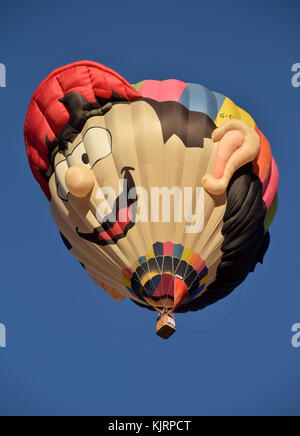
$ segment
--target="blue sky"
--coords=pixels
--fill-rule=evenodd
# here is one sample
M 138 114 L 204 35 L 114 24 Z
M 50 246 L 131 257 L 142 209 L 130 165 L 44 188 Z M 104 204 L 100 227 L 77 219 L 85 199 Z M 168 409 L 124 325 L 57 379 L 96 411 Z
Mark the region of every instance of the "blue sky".
M 300 414 L 300 350 L 291 346 L 291 325 L 300 321 L 299 258 L 299 134 L 300 89 L 291 86 L 291 66 L 299 61 L 300 7 L 298 1 L 180 1 L 61 1 L 41 2 L 29 0 L 25 3 L 11 1 L 1 5 L 0 24 L 0 60 L 7 68 L 7 88 L 0 88 L 1 196 L 1 260 L 0 321 L 7 327 L 7 349 L 0 349 L 0 415 L 277 415 Z M 113 302 L 94 285 L 60 241 L 56 227 L 51 218 L 48 203 L 33 179 L 26 158 L 22 129 L 30 97 L 43 78 L 56 67 L 82 59 L 98 61 L 116 70 L 132 83 L 149 78 L 161 80 L 171 78 L 202 84 L 229 97 L 250 113 L 269 140 L 280 171 L 280 207 L 271 231 L 272 242 L 264 264 L 251 274 L 240 291 L 205 311 L 178 316 L 178 332 L 166 343 L 153 335 L 154 315 L 138 308 L 129 301 L 119 304 Z

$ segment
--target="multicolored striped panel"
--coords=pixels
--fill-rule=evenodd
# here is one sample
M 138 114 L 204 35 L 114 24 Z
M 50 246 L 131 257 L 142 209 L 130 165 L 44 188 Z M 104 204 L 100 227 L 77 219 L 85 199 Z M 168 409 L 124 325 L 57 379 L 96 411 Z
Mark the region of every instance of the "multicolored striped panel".
M 169 242 L 155 242 L 149 252 L 139 258 L 132 267 L 123 270 L 123 283 L 133 296 L 143 302 L 158 308 L 174 309 L 184 302 L 187 302 L 198 296 L 203 290 L 206 284 L 208 275 L 208 270 L 204 261 L 200 256 L 191 249 L 180 244 L 176 244 Z

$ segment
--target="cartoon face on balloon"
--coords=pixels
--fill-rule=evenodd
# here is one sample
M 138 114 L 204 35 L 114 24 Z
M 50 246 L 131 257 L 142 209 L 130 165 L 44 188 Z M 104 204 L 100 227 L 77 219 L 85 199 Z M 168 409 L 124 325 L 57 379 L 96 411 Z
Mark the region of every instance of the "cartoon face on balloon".
M 84 267 L 92 279 L 114 299 L 121 300 L 126 296 L 142 304 L 186 311 L 195 306 L 194 299 L 198 299 L 197 308 L 205 307 L 228 294 L 242 281 L 260 258 L 267 244 L 265 221 L 271 222 L 275 189 L 269 190 L 268 206 L 271 212 L 266 216 L 266 201 L 262 198 L 272 179 L 272 154 L 250 119 L 231 102 L 199 85 L 190 85 L 177 81 L 146 83 L 141 94 L 114 72 L 99 64 L 82 62 L 57 70 L 39 87 L 32 99 L 25 125 L 25 136 L 28 154 L 33 172 L 51 202 L 51 211 L 66 246 Z M 228 121 L 217 119 L 221 109 L 228 114 Z

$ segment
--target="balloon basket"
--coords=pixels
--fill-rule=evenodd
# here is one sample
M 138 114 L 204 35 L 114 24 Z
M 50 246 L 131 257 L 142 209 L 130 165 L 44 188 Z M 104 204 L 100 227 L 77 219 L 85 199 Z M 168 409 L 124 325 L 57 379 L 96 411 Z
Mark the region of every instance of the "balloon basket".
M 157 321 L 156 328 L 156 335 L 164 339 L 168 339 L 171 336 L 176 332 L 176 326 L 175 319 L 174 315 L 165 313 L 159 316 Z

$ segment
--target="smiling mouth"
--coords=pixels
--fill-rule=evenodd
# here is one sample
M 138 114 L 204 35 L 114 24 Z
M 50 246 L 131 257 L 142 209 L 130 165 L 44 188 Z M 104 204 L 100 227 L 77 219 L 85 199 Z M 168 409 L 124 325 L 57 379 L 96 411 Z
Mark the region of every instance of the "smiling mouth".
M 102 224 L 91 233 L 81 233 L 78 227 L 76 230 L 78 235 L 82 238 L 90 242 L 103 246 L 112 244 L 116 244 L 118 240 L 125 237 L 130 229 L 135 225 L 135 221 L 138 202 L 137 196 L 135 190 L 135 183 L 130 171 L 134 171 L 134 168 L 125 166 L 120 173 L 124 175 L 124 181 L 127 185 L 127 189 L 120 194 L 116 199 L 113 206 L 113 212 L 105 217 Z M 129 192 L 131 197 L 129 199 Z

